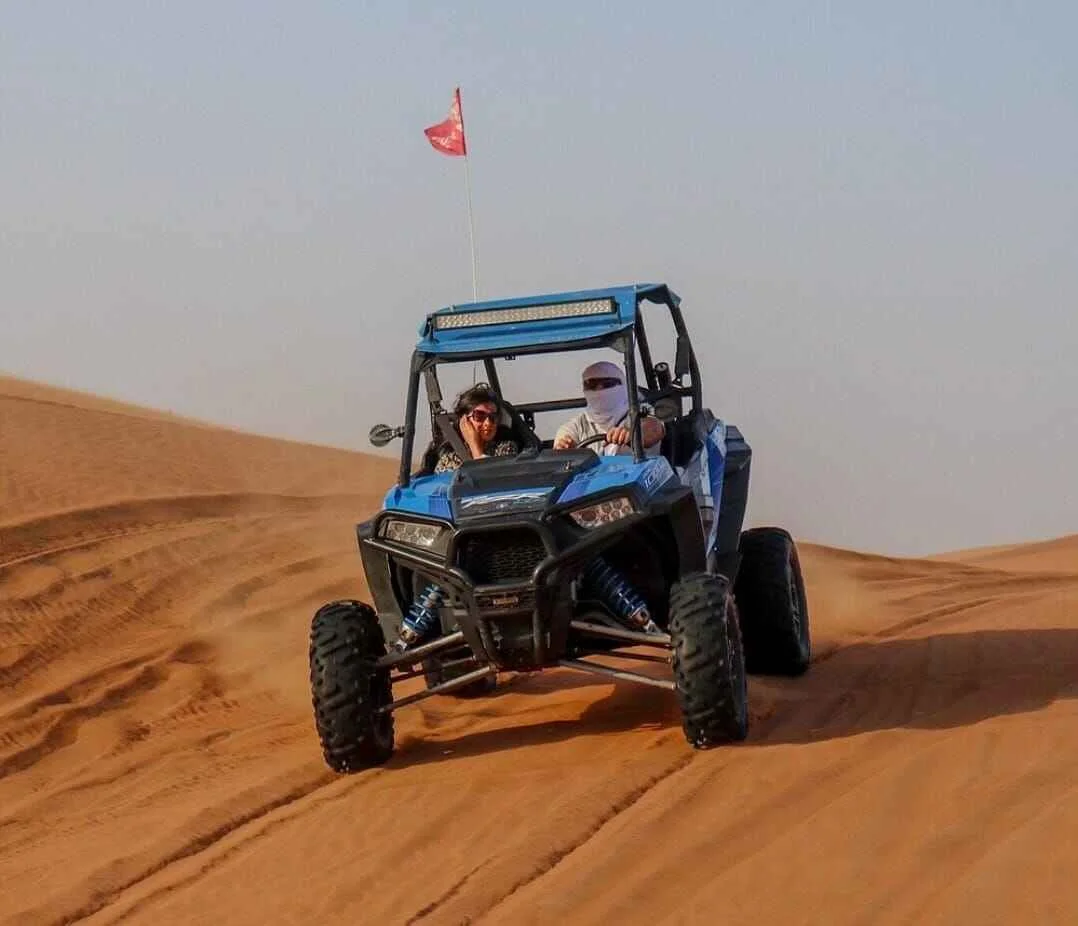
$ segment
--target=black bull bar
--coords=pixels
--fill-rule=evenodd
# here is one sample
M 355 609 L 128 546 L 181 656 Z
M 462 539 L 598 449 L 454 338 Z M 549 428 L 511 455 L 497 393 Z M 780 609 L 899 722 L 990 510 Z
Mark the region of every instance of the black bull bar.
M 421 658 L 448 646 L 465 644 L 501 669 L 536 669 L 557 663 L 551 654 L 564 654 L 571 621 L 573 604 L 569 592 L 569 584 L 592 559 L 618 540 L 624 530 L 649 517 L 642 513 L 627 516 L 615 524 L 599 529 L 570 548 L 557 553 L 550 553 L 551 543 L 544 525 L 529 524 L 543 540 L 548 553 L 524 581 L 476 584 L 466 571 L 447 560 L 437 560 L 374 536 L 362 538 L 361 544 L 386 555 L 457 595 L 467 610 L 470 619 L 461 622 L 460 637 L 454 634 L 381 660 L 380 665 L 414 664 Z M 531 650 L 525 663 L 507 663 L 495 639 L 496 628 L 507 620 L 519 622 L 529 617 Z M 458 536 L 465 537 L 473 531 L 465 528 Z M 456 638 L 452 644 L 445 641 Z

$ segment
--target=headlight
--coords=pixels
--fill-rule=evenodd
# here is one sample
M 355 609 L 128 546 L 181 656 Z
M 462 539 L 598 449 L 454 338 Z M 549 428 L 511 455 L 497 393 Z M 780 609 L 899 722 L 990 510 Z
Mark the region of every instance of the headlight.
M 631 501 L 626 496 L 618 496 L 598 503 L 578 508 L 569 512 L 570 517 L 578 526 L 589 529 L 598 527 L 618 520 L 634 513 L 635 509 Z
M 383 538 L 400 544 L 444 553 L 447 546 L 449 532 L 447 528 L 437 524 L 393 519 L 389 519 L 383 523 L 380 534 Z

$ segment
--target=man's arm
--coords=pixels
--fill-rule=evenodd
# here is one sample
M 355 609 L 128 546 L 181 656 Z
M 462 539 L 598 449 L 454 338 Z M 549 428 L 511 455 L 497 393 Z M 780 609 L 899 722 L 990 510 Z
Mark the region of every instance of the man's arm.
M 571 449 L 579 444 L 582 439 L 583 416 L 579 415 L 566 422 L 558 428 L 554 438 L 553 449 L 558 450 Z

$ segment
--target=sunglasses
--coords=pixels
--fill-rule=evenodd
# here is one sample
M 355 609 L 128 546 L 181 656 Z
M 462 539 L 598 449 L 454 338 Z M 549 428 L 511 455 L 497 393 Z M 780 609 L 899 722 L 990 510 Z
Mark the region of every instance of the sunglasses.
M 482 424 L 488 422 L 488 421 L 493 422 L 497 420 L 497 413 L 492 413 L 481 410 L 474 410 L 467 415 L 477 424 Z
M 586 391 L 597 391 L 612 388 L 621 385 L 621 380 L 613 377 L 599 377 L 595 378 L 588 378 L 583 380 L 583 389 Z

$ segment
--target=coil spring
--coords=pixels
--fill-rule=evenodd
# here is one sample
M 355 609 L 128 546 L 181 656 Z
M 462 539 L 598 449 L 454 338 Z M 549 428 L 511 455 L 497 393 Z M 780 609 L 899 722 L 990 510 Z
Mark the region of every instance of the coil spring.
M 426 586 L 413 602 L 408 612 L 404 617 L 402 630 L 406 629 L 411 640 L 422 638 L 434 628 L 438 620 L 437 609 L 443 601 L 445 592 L 436 584 L 432 583 Z
M 596 557 L 585 569 L 583 575 L 584 581 L 592 590 L 596 597 L 608 607 L 618 619 L 635 627 L 642 627 L 650 623 L 650 615 L 645 601 L 630 583 L 601 557 Z

